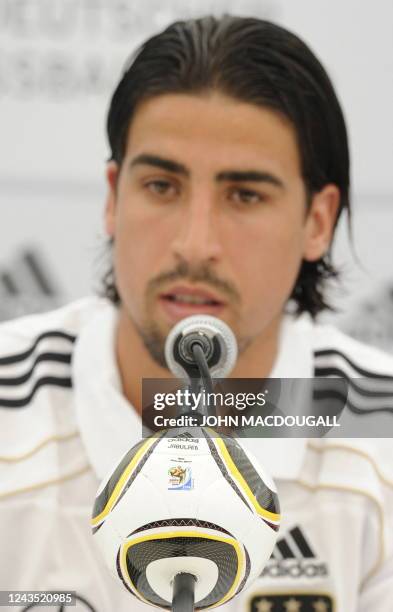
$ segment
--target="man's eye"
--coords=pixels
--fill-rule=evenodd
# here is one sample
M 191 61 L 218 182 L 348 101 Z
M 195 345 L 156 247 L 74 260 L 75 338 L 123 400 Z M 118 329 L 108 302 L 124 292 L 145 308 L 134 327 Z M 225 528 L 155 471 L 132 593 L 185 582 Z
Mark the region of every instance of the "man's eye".
M 230 196 L 232 200 L 236 203 L 241 204 L 256 204 L 264 201 L 264 196 L 257 192 L 249 189 L 239 188 L 231 190 Z
M 166 180 L 161 179 L 157 180 L 152 180 L 145 183 L 145 187 L 154 194 L 162 196 L 173 196 L 177 194 L 177 190 L 175 186 L 170 182 Z

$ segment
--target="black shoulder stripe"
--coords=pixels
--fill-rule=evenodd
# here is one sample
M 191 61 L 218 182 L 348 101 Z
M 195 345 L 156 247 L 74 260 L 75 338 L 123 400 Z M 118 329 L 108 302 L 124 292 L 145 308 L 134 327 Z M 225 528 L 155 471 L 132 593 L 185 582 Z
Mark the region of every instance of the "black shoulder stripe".
M 325 391 L 321 390 L 314 393 L 314 399 L 317 403 L 318 401 L 331 400 L 340 400 L 344 406 L 353 412 L 359 415 L 363 415 L 374 414 L 383 412 L 391 414 L 393 413 L 393 405 L 384 405 L 365 408 L 361 408 L 353 403 L 348 397 L 339 390 L 329 390 Z
M 363 368 L 354 363 L 350 358 L 343 353 L 335 349 L 324 349 L 315 351 L 314 354 L 316 360 L 320 357 L 332 355 L 336 355 L 342 358 L 354 369 L 361 375 L 369 378 L 382 379 L 393 381 L 393 376 L 386 375 L 370 371 Z
M 386 379 L 378 379 L 377 383 L 374 378 L 372 381 L 373 387 L 369 386 L 371 381 L 367 381 L 367 380 L 349 377 L 347 373 L 338 368 L 330 367 L 316 367 L 314 373 L 315 377 L 336 377 L 344 379 L 358 394 L 370 398 L 393 398 L 393 384 L 391 379 L 387 378 L 386 381 L 391 388 L 389 391 L 383 390 L 380 389 L 380 384 Z M 369 383 L 367 387 L 361 386 L 355 383 L 363 383 L 363 385 Z
M 30 356 L 34 351 L 38 345 L 43 339 L 50 338 L 59 338 L 66 339 L 72 343 L 76 340 L 76 336 L 70 334 L 62 331 L 55 330 L 45 332 L 39 335 L 29 349 L 23 352 L 4 357 L 0 357 L 0 365 L 7 365 L 20 362 L 24 360 Z
M 43 386 L 48 385 L 63 388 L 72 388 L 72 381 L 71 377 L 63 377 L 47 376 L 41 378 L 36 381 L 29 394 L 22 398 L 14 398 L 6 399 L 0 398 L 0 407 L 7 408 L 22 408 L 28 405 L 32 400 L 38 390 Z
M 29 371 L 22 375 L 14 377 L 0 377 L 0 386 L 14 386 L 22 384 L 28 381 L 35 369 L 38 364 L 45 361 L 67 364 L 71 363 L 72 353 L 61 353 L 47 352 L 38 355 Z

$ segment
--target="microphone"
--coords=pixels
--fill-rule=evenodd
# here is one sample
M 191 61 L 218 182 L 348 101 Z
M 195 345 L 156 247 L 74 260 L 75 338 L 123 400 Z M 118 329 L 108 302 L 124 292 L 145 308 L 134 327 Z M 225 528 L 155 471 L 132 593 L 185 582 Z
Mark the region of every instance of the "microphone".
M 257 578 L 268 561 L 276 542 L 281 518 L 279 500 L 274 482 L 249 451 L 234 438 L 218 434 L 209 428 L 197 426 L 185 430 L 181 428 L 162 430 L 138 443 L 126 453 L 100 486 L 94 504 L 91 523 L 93 535 L 111 572 L 134 597 L 150 605 L 179 612 L 210 609 L 228 602 Z M 227 325 L 214 317 L 201 315 L 185 318 L 170 331 L 165 348 L 167 364 L 176 377 L 189 378 L 192 385 L 197 377 L 206 387 L 206 378 L 211 374 L 222 377 L 231 371 L 236 361 L 237 349 L 236 339 Z
M 199 376 L 199 368 L 194 353 L 194 346 L 201 346 L 211 377 L 224 378 L 229 374 L 235 365 L 237 357 L 237 342 L 232 330 L 221 320 L 209 315 L 194 315 L 181 320 L 172 329 L 167 338 L 165 346 L 165 357 L 168 367 L 177 378 L 195 378 Z

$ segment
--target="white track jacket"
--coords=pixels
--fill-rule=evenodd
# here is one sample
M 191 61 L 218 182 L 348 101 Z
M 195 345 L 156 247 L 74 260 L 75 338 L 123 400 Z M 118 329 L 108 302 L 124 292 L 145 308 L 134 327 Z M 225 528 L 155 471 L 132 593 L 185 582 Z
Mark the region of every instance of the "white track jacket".
M 55 311 L 6 322 L 0 328 L 0 590 L 71 590 L 77 593 L 76 612 L 145 612 L 150 608 L 137 600 L 107 572 L 93 539 L 89 522 L 99 482 L 126 451 L 142 437 L 139 417 L 122 393 L 114 351 L 116 309 L 105 300 L 89 297 Z M 281 506 L 282 522 L 276 547 L 261 577 L 237 597 L 218 609 L 228 612 L 389 612 L 393 611 L 393 445 L 391 439 L 345 439 L 276 439 L 252 440 L 251 449 L 276 482 Z M 282 326 L 279 354 L 271 376 L 300 378 L 342 372 L 350 377 L 371 376 L 377 393 L 380 376 L 392 389 L 389 401 L 393 408 L 393 359 L 377 350 L 361 344 L 331 327 L 316 325 L 305 315 L 296 320 L 286 319 Z M 9 610 L 35 610 L 26 604 Z M 373 408 L 374 397 L 366 399 Z M 45 609 L 60 610 L 59 606 Z

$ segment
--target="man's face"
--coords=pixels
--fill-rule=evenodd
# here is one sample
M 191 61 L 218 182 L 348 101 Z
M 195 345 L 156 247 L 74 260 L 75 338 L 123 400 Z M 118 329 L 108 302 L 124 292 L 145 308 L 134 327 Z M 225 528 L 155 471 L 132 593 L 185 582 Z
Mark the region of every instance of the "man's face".
M 241 350 L 260 337 L 279 319 L 294 286 L 303 257 L 317 259 L 324 250 L 316 248 L 315 241 L 321 232 L 321 217 L 318 206 L 307 215 L 305 190 L 294 131 L 288 122 L 272 111 L 236 100 L 216 92 L 203 95 L 169 94 L 155 97 L 141 104 L 134 115 L 129 131 L 125 156 L 120 168 L 112 161 L 108 167 L 109 194 L 106 215 L 107 233 L 114 238 L 114 267 L 122 314 L 141 336 L 154 359 L 162 364 L 164 341 L 171 327 L 180 319 L 193 314 L 204 313 L 216 316 L 228 323 L 237 336 Z M 329 243 L 326 237 L 323 248 Z

